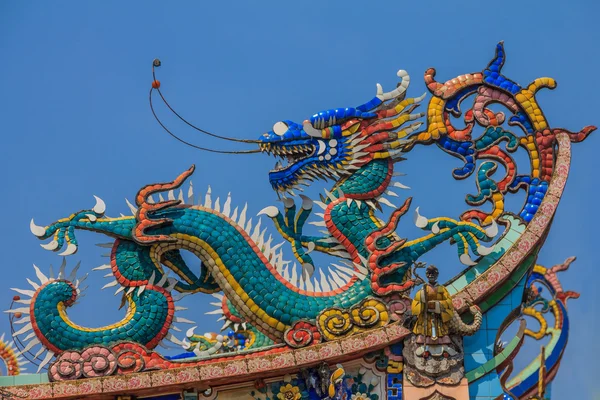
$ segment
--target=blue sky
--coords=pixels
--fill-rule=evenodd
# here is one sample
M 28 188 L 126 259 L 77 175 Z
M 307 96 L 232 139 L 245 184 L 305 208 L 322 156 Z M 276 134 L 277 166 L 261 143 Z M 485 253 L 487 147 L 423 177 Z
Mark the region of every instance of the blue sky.
M 538 99 L 552 126 L 578 130 L 585 125 L 600 124 L 597 114 L 599 82 L 594 73 L 600 69 L 598 18 L 600 7 L 593 1 L 559 2 L 507 1 L 489 4 L 479 1 L 449 2 L 310 2 L 85 2 L 65 1 L 57 2 L 1 2 L 0 7 L 0 76 L 3 141 L 0 156 L 3 186 L 0 207 L 3 211 L 3 268 L 1 304 L 8 306 L 13 294 L 8 288 L 27 286 L 25 278 L 33 276 L 32 262 L 45 269 L 61 262 L 56 255 L 42 249 L 27 227 L 32 216 L 43 225 L 93 205 L 93 193 L 105 199 L 109 216 L 128 211 L 123 198 L 130 198 L 146 183 L 169 180 L 194 163 L 198 167 L 193 180 L 198 194 L 210 184 L 216 196 L 231 192 L 235 205 L 248 201 L 252 213 L 277 202 L 266 178 L 275 161 L 266 156 L 225 156 L 199 152 L 179 144 L 165 134 L 154 121 L 147 104 L 152 59 L 158 57 L 164 62 L 159 74 L 163 90 L 177 110 L 203 128 L 231 137 L 256 138 L 280 119 L 300 121 L 322 109 L 359 105 L 373 96 L 376 81 L 391 89 L 396 83 L 395 71 L 401 67 L 412 75 L 410 94 L 416 97 L 425 91 L 421 73 L 428 67 L 437 67 L 439 81 L 483 69 L 493 55 L 495 43 L 504 39 L 508 58 L 504 73 L 523 85 L 542 75 L 558 80 L 557 90 L 540 92 Z M 539 263 L 550 266 L 574 254 L 579 258 L 562 280 L 565 288 L 583 293 L 581 299 L 569 302 L 574 330 L 553 390 L 555 398 L 591 398 L 600 394 L 596 359 L 600 349 L 596 333 L 600 329 L 596 269 L 598 172 L 597 156 L 600 143 L 597 131 L 585 143 L 573 145 L 572 174 Z M 464 194 L 474 191 L 474 181 L 454 183 L 449 172 L 458 163 L 433 147 L 415 149 L 400 169 L 408 174 L 403 181 L 425 215 L 457 217 L 465 209 Z M 104 291 L 102 273 L 93 272 L 86 298 L 70 314 L 81 325 L 99 326 L 120 319 L 119 299 Z M 85 272 L 107 261 L 94 243 L 105 241 L 101 236 L 80 234 L 81 248 L 69 263 L 81 260 Z M 460 271 L 454 248 L 446 245 L 424 259 L 439 266 L 445 278 Z M 169 126 L 188 140 L 216 148 L 242 148 L 198 135 L 159 109 Z M 212 328 L 218 326 L 202 313 L 210 308 L 205 296 L 184 299 L 190 309 L 185 316 Z M 418 233 L 407 220 L 398 232 L 413 238 Z M 7 319 L 0 321 L 0 331 L 9 331 Z

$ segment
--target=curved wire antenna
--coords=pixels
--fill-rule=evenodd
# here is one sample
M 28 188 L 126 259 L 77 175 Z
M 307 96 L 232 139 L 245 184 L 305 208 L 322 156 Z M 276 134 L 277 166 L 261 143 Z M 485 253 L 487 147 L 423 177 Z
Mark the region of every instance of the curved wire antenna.
M 245 154 L 258 153 L 262 151 L 259 149 L 254 150 L 232 151 L 216 150 L 208 148 L 195 145 L 179 137 L 169 130 L 158 117 L 153 106 L 152 95 L 154 89 L 152 88 L 149 93 L 149 101 L 151 110 L 154 117 L 161 127 L 171 136 L 180 142 L 188 146 L 199 150 L 216 153 L 225 154 Z
M 180 115 L 168 102 L 162 93 L 159 86 L 153 88 L 158 92 L 163 102 L 169 109 L 173 114 L 183 122 L 192 128 L 200 132 L 209 136 L 225 140 L 230 141 L 245 143 L 259 144 L 263 142 L 257 140 L 243 139 L 232 138 L 215 134 L 198 127 L 193 124 Z M 152 67 L 152 71 L 153 81 L 156 82 L 157 81 L 156 77 L 155 68 L 160 66 L 161 64 L 160 60 L 154 59 Z

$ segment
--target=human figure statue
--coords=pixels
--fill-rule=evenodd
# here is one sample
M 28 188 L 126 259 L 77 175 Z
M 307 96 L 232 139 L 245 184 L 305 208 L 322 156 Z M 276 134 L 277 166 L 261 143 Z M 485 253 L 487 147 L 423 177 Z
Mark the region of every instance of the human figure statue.
M 451 297 L 445 287 L 437 283 L 437 279 L 439 275 L 439 270 L 433 265 L 429 265 L 426 270 L 426 276 L 429 282 L 424 284 L 422 288 L 418 290 L 412 302 L 412 314 L 418 318 L 413 328 L 413 332 L 417 337 L 417 344 L 446 344 L 450 343 L 449 332 L 449 324 L 454 314 L 454 310 Z

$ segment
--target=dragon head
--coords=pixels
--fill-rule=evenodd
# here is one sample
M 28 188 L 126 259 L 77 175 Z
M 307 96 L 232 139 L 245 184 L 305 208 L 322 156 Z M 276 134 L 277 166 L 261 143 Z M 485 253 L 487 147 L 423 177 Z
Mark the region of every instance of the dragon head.
M 389 158 L 399 161 L 401 151 L 406 142 L 404 138 L 420 126 L 420 121 L 407 126 L 407 123 L 421 117 L 422 113 L 410 114 L 424 97 L 414 98 L 405 98 L 405 93 L 409 83 L 409 75 L 402 70 L 397 73 L 401 80 L 395 90 L 385 93 L 377 83 L 377 94 L 372 100 L 355 108 L 341 108 L 328 110 L 315 114 L 301 124 L 287 120 L 275 123 L 272 129 L 258 138 L 261 151 L 279 158 L 274 169 L 269 172 L 270 183 L 276 192 L 290 192 L 301 185 L 309 186 L 309 182 L 318 179 L 342 180 L 373 160 Z

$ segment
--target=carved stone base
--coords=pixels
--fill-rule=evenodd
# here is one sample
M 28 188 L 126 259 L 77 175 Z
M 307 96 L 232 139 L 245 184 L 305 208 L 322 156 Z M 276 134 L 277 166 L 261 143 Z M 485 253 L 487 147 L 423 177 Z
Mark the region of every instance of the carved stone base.
M 403 381 L 403 395 L 405 399 L 416 400 L 469 400 L 468 382 L 466 378 L 461 379 L 458 385 L 452 386 L 437 384 L 427 387 L 419 387 L 415 386 L 407 379 L 405 374 Z
M 435 384 L 454 386 L 459 384 L 464 376 L 462 338 L 458 336 L 451 336 L 449 340 L 442 344 L 425 344 L 417 343 L 417 337 L 412 335 L 405 339 L 403 352 L 404 364 L 404 377 L 413 385 L 417 387 L 429 387 Z

